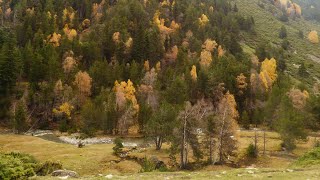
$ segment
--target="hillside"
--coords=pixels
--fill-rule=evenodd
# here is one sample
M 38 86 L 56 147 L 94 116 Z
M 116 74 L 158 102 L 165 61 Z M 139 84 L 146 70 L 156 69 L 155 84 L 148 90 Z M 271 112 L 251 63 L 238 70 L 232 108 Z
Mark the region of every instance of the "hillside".
M 283 25 L 287 28 L 288 38 L 291 47 L 289 51 L 286 59 L 286 63 L 288 68 L 288 73 L 301 81 L 305 81 L 311 86 L 320 79 L 320 45 L 310 43 L 307 38 L 309 32 L 313 30 L 320 32 L 320 23 L 315 21 L 308 21 L 303 18 L 299 18 L 291 19 L 287 22 L 283 22 L 278 19 L 274 14 L 280 14 L 281 10 L 278 9 L 273 5 L 267 1 L 264 1 L 264 8 L 261 8 L 258 4 L 259 0 L 240 0 L 236 1 L 240 13 L 246 16 L 253 16 L 255 20 L 255 25 L 256 35 L 252 35 L 245 33 L 243 35 L 245 45 L 249 46 L 252 49 L 248 51 L 251 52 L 257 47 L 259 43 L 270 43 L 276 46 L 281 46 L 282 41 L 279 37 L 280 30 Z M 310 77 L 302 77 L 302 78 L 298 76 L 298 68 L 294 65 L 299 65 L 304 62 L 307 68 L 310 73 Z M 304 37 L 302 40 L 298 35 L 299 31 L 303 31 Z M 273 13 L 269 12 L 272 11 Z
M 165 177 L 176 172 L 176 179 L 185 176 L 204 178 L 201 173 L 218 177 L 228 173 L 225 178 L 255 176 L 280 178 L 314 173 L 313 169 L 297 165 L 297 160 L 303 164 L 313 161 L 315 168 L 319 162 L 314 160 L 313 152 L 302 156 L 319 145 L 320 117 L 320 26 L 316 12 L 320 7 L 312 0 L 306 2 L 289 0 L 177 0 L 0 0 L 0 179 L 23 179 L 36 176 L 63 175 L 67 173 L 85 178 L 91 178 L 110 173 L 117 174 L 119 178 L 129 176 L 136 178 L 144 175 L 136 173 L 158 172 Z M 149 173 L 146 178 L 153 178 L 155 174 Z

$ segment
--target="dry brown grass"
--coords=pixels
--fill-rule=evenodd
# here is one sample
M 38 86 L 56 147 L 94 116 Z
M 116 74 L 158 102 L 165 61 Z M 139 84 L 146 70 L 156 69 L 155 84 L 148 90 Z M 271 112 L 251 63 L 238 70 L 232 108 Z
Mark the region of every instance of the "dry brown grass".
M 106 174 L 110 173 L 115 174 L 132 173 L 136 173 L 140 171 L 141 167 L 138 163 L 131 161 L 121 161 L 119 164 L 119 158 L 113 155 L 112 144 L 106 144 L 88 145 L 80 149 L 73 145 L 50 142 L 37 137 L 18 135 L 0 135 L 0 152 L 9 152 L 13 151 L 27 153 L 35 156 L 38 160 L 43 162 L 48 160 L 61 162 L 64 168 L 76 171 L 81 175 L 89 175 Z M 267 151 L 266 156 L 262 156 L 263 142 L 263 132 L 258 132 L 259 137 L 258 142 L 258 147 L 260 151 L 260 155 L 258 159 L 244 164 L 249 165 L 253 164 L 258 167 L 269 168 L 287 168 L 296 158 L 312 148 L 314 142 L 314 138 L 309 138 L 308 141 L 304 141 L 298 142 L 297 147 L 292 153 L 288 154 L 282 152 L 280 147 L 281 141 L 278 134 L 274 132 L 266 132 L 266 149 Z M 168 164 L 170 160 L 169 157 L 169 144 L 163 144 L 163 148 L 159 151 L 155 151 L 155 147 L 146 148 L 144 151 L 134 152 L 130 153 L 130 156 L 141 158 L 145 157 L 150 158 L 154 156 L 165 163 Z M 239 152 L 243 154 L 250 143 L 254 143 L 254 132 L 250 131 L 239 131 L 237 135 L 239 138 L 238 142 Z M 226 166 L 209 166 L 203 170 L 213 170 L 228 169 Z M 194 161 L 190 151 L 190 162 Z M 178 163 L 179 161 L 179 155 L 176 156 Z
M 76 171 L 81 175 L 89 175 L 101 173 L 106 173 L 111 172 L 115 173 L 130 172 L 138 171 L 136 170 L 140 168 L 138 164 L 134 164 L 128 165 L 128 163 L 120 163 L 110 167 L 110 162 L 114 160 L 118 160 L 118 158 L 111 153 L 113 153 L 112 149 L 113 145 L 107 144 L 92 145 L 88 145 L 83 148 L 78 148 L 73 145 L 56 143 L 48 141 L 42 139 L 37 137 L 18 135 L 0 135 L 0 151 L 3 152 L 11 152 L 11 151 L 27 153 L 32 155 L 36 157 L 39 161 L 46 161 L 48 160 L 60 162 L 62 163 L 64 168 Z M 135 167 L 134 171 L 132 167 Z

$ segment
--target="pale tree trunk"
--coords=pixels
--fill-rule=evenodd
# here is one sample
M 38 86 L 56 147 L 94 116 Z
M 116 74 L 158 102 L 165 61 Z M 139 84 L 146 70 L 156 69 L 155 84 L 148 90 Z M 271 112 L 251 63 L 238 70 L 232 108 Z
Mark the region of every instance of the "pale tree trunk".
M 257 153 L 258 147 L 258 140 L 257 129 L 255 129 L 255 140 L 254 141 L 255 153 Z
M 210 135 L 210 142 L 209 149 L 210 153 L 209 160 L 210 164 L 213 164 L 213 135 Z
M 266 132 L 264 130 L 264 136 L 263 134 L 264 142 L 264 149 L 263 153 L 265 156 L 266 150 Z
M 223 140 L 224 130 L 226 115 L 226 110 L 225 110 L 222 118 L 223 118 L 222 126 L 220 132 L 220 137 L 219 152 L 219 157 L 220 155 L 219 159 L 220 163 L 223 162 Z
M 156 146 L 156 150 L 160 150 L 162 146 L 163 141 L 163 137 L 159 136 L 158 135 L 155 139 Z
M 187 160 L 187 150 L 186 135 L 187 118 L 187 117 L 184 118 L 183 133 L 183 137 L 181 151 L 181 167 L 182 169 L 186 168 Z

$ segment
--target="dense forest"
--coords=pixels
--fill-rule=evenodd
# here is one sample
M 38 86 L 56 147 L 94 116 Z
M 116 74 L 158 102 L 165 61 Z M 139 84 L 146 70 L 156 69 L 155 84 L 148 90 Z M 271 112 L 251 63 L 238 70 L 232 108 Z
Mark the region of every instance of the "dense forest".
M 138 135 L 154 139 L 157 149 L 161 149 L 163 142 L 170 142 L 172 154 L 181 154 L 181 167 L 187 167 L 189 145 L 195 157 L 202 159 L 205 155 L 211 162 L 213 149 L 219 149 L 219 162 L 224 162 L 237 150 L 235 132 L 240 128 L 250 129 L 256 127 L 279 132 L 283 141 L 283 147 L 289 150 L 294 149 L 296 140 L 305 139 L 309 131 L 320 129 L 320 108 L 319 85 L 312 86 L 296 81 L 286 73 L 286 63 L 290 58 L 290 43 L 286 40 L 287 32 L 285 27 L 279 29 L 279 37 L 284 42 L 277 46 L 270 46 L 267 42 L 256 44 L 255 55 L 244 52 L 242 46 L 243 34 L 255 35 L 255 20 L 252 16 L 245 17 L 240 14 L 236 3 L 230 0 L 69 0 L 1 0 L 0 54 L 0 122 L 2 126 L 10 127 L 18 133 L 22 133 L 32 129 L 51 129 L 69 133 L 78 132 L 91 136 L 102 134 L 119 136 Z M 298 73 L 302 77 L 309 75 L 306 67 L 302 64 Z M 201 141 L 196 137 L 200 130 L 207 138 Z M 285 18 L 293 19 L 302 17 L 298 16 L 291 17 L 289 13 Z

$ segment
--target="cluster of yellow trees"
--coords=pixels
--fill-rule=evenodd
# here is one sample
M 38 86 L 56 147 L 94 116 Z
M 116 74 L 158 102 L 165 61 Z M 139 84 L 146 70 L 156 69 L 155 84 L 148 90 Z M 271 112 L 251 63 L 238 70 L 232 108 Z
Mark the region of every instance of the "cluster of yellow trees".
M 222 46 L 217 44 L 216 41 L 209 39 L 207 39 L 202 46 L 202 50 L 203 49 L 200 56 L 200 63 L 202 66 L 203 67 L 208 67 L 211 63 L 213 61 L 212 54 L 216 48 L 218 52 L 218 57 L 222 57 L 224 54 L 224 49 L 223 51 Z M 217 48 L 218 46 L 218 50 Z
M 253 69 L 253 71 L 251 74 L 250 79 L 251 87 L 254 92 L 257 92 L 258 90 L 262 90 L 266 92 L 270 90 L 271 89 L 274 82 L 276 81 L 277 77 L 277 66 L 276 61 L 274 58 L 268 59 L 266 58 L 261 64 L 260 73 L 257 73 L 255 69 Z
M 296 3 L 294 3 L 290 0 L 274 0 L 275 4 L 279 7 L 287 11 L 286 12 L 286 13 L 291 16 L 296 16 L 300 17 L 302 13 L 301 7 Z

